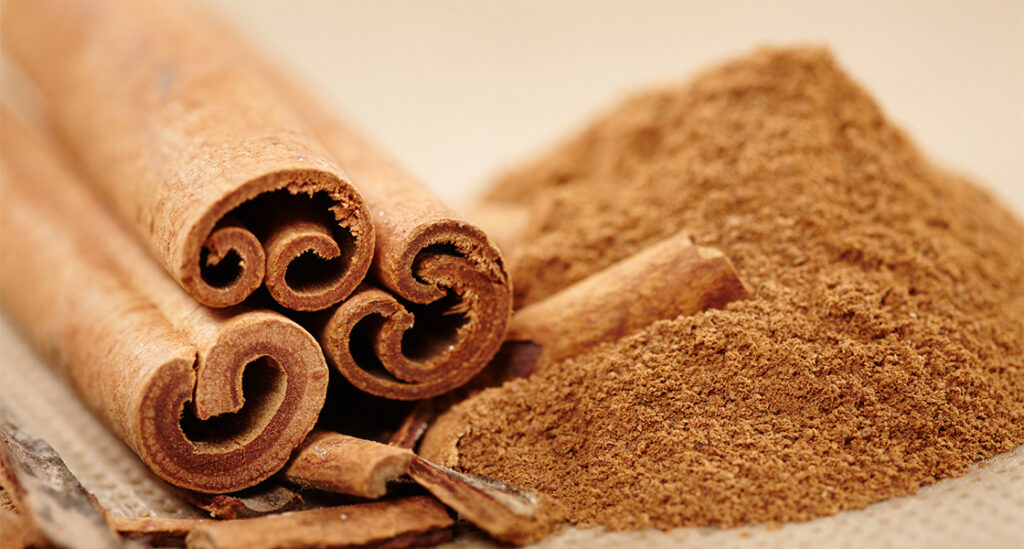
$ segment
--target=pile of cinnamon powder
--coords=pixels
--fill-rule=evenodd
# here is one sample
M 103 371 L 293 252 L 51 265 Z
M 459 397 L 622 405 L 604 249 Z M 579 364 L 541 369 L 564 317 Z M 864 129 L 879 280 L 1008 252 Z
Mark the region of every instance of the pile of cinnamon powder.
M 705 73 L 687 85 L 635 96 L 547 157 L 499 182 L 490 198 L 523 203 L 535 211 L 529 234 L 512 260 L 518 303 L 532 302 L 685 227 L 700 244 L 723 249 L 754 291 L 751 298 L 719 310 L 656 324 L 639 333 L 469 399 L 452 411 L 469 427 L 459 446 L 461 468 L 540 490 L 563 500 L 576 524 L 622 529 L 805 520 L 916 491 L 920 486 L 963 473 L 972 463 L 1024 443 L 1024 230 L 1013 216 L 970 182 L 932 166 L 824 50 L 765 50 Z

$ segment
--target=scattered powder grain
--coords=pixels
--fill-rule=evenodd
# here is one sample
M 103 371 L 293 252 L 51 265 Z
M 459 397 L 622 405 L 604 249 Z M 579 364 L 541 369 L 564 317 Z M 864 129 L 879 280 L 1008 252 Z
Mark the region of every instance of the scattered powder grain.
M 660 322 L 635 335 L 549 367 L 530 378 L 485 391 L 449 412 L 469 427 L 458 445 L 461 469 L 532 487 L 564 501 L 575 523 L 619 529 L 759 523 L 810 519 L 912 492 L 939 479 L 963 474 L 972 463 L 1024 443 L 1024 228 L 977 186 L 931 166 L 900 131 L 888 123 L 875 103 L 820 49 L 764 50 L 701 75 L 689 85 L 634 97 L 548 157 L 498 183 L 490 199 L 515 201 L 535 209 L 532 227 L 513 262 L 519 303 L 531 302 L 684 227 L 701 243 L 724 250 L 756 293 L 724 310 Z

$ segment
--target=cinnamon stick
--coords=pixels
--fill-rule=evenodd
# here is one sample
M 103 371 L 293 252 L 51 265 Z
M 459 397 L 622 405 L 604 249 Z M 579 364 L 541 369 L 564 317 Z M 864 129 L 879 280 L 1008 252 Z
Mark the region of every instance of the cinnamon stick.
M 316 430 L 308 436 L 306 440 L 296 451 L 291 460 L 281 472 L 283 479 L 298 486 L 351 495 L 371 499 L 382 497 L 387 492 L 387 482 L 404 474 L 415 456 L 411 451 L 371 441 L 323 430 Z
M 258 55 L 217 19 L 194 14 L 193 23 L 197 29 L 202 26 L 225 48 L 233 48 L 261 73 L 344 169 L 367 202 L 376 231 L 375 255 L 368 283 L 333 311 L 329 320 L 311 325 L 332 365 L 355 386 L 374 395 L 411 401 L 441 394 L 468 381 L 484 367 L 497 350 L 504 335 L 512 308 L 511 285 L 501 254 L 485 233 L 450 210 L 422 183 L 407 173 L 398 163 L 358 133 L 300 85 Z
M 141 247 L 117 224 L 57 157 L 54 148 L 35 139 L 4 111 L 0 163 L 4 182 L 0 206 L 0 293 L 5 306 L 40 351 L 56 365 L 89 404 L 160 477 L 177 486 L 202 492 L 223 493 L 251 487 L 279 470 L 312 427 L 325 398 L 328 372 L 316 341 L 299 326 L 276 312 L 246 308 L 214 310 L 199 306 L 149 258 Z
M 720 308 L 733 301 L 745 298 L 748 292 L 731 262 L 719 250 L 694 245 L 690 237 L 683 231 L 582 280 L 545 299 L 522 308 L 513 315 L 503 351 L 497 356 L 516 377 L 525 377 L 545 362 L 562 360 L 579 354 L 599 343 L 617 340 L 659 320 L 694 314 L 712 308 Z
M 442 505 L 432 498 L 422 496 L 403 499 L 315 509 L 234 521 L 216 521 L 196 526 L 186 539 L 190 548 L 231 549 L 235 548 L 254 549 L 293 547 L 318 547 L 325 548 L 386 546 L 390 549 L 395 548 L 434 545 L 450 538 L 450 526 L 454 523 Z
M 319 310 L 341 301 L 357 287 L 369 268 L 374 246 L 374 233 L 368 211 L 359 193 L 302 123 L 258 74 L 247 69 L 216 36 L 199 32 L 188 11 L 171 2 L 128 0 L 14 0 L 3 3 L 3 34 L 6 50 L 34 81 L 49 103 L 55 122 L 104 199 L 178 283 L 200 302 L 216 308 L 240 303 L 265 281 L 270 295 L 287 309 Z

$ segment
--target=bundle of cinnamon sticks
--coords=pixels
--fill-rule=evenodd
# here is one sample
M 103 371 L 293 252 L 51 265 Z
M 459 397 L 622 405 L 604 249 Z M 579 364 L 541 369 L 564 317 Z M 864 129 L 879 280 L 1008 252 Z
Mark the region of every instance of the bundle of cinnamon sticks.
M 6 311 L 94 410 L 154 472 L 211 515 L 257 522 L 176 524 L 124 516 L 111 523 L 124 535 L 176 531 L 196 546 L 276 546 L 434 543 L 452 522 L 438 500 L 499 539 L 524 544 L 548 533 L 562 518 L 557 502 L 490 479 L 472 478 L 425 461 L 412 452 L 436 414 L 471 391 L 535 371 L 547 361 L 564 359 L 659 320 L 743 298 L 746 290 L 728 260 L 680 235 L 512 316 L 512 288 L 501 254 L 485 233 L 444 206 L 429 190 L 207 14 L 185 3 L 142 0 L 7 0 L 2 14 L 4 48 L 44 98 L 43 118 L 32 120 L 24 105 L 3 104 L 0 161 L 3 180 L 0 219 L 0 296 Z M 338 394 L 338 383 L 386 401 L 421 401 L 402 425 L 383 425 L 377 441 L 357 438 L 324 428 L 320 410 Z M 377 502 L 336 509 L 279 514 L 303 506 L 302 497 L 277 483 Z M 427 437 L 431 455 L 441 459 L 454 439 L 441 423 Z M 409 479 L 434 497 L 402 497 L 401 478 Z M 259 497 L 238 492 L 258 486 Z

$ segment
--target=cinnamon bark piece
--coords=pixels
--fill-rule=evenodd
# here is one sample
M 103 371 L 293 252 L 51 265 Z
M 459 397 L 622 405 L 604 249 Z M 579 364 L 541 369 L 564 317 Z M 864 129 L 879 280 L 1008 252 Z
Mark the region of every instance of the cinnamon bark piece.
M 582 280 L 539 302 L 526 306 L 513 315 L 503 352 L 498 357 L 516 377 L 525 377 L 545 362 L 562 360 L 580 354 L 596 344 L 617 340 L 657 321 L 723 307 L 733 301 L 745 298 L 749 293 L 731 262 L 718 250 L 694 245 L 688 235 L 681 232 Z
M 9 493 L 24 517 L 24 528 L 18 529 L 17 523 L 11 526 L 29 539 L 34 528 L 49 542 L 59 547 L 121 548 L 121 541 L 105 521 L 105 512 L 92 495 L 85 490 L 50 445 L 14 424 L 4 414 L 0 419 L 0 475 L 4 489 Z M 7 518 L 5 522 L 16 522 Z
M 300 509 L 304 504 L 304 500 L 297 492 L 271 481 L 266 481 L 258 485 L 232 494 L 207 494 L 181 489 L 174 491 L 182 500 L 209 513 L 212 518 L 229 519 L 249 518 Z
M 184 546 L 187 534 L 199 526 L 214 521 L 210 519 L 185 519 L 154 517 L 128 517 L 110 516 L 107 521 L 120 535 L 123 539 L 140 541 L 152 547 Z
M 496 539 L 519 545 L 524 545 L 537 541 L 551 532 L 566 517 L 564 508 L 556 501 L 544 495 L 488 478 L 468 475 L 417 458 L 409 467 L 409 475 L 429 492 L 470 522 Z
M 4 111 L 0 160 L 4 184 L 0 206 L 0 294 L 6 307 L 41 352 L 56 365 L 89 404 L 161 478 L 181 487 L 202 492 L 232 492 L 252 486 L 278 471 L 312 428 L 326 395 L 328 371 L 316 341 L 299 326 L 276 312 L 249 309 L 211 310 L 196 303 L 158 267 L 57 158 L 53 149 L 36 140 Z
M 371 441 L 323 430 L 314 430 L 296 451 L 292 459 L 281 472 L 283 479 L 298 486 L 351 495 L 371 499 L 382 497 L 387 492 L 387 482 L 404 474 L 415 456 L 411 451 Z
M 418 442 L 428 428 L 430 423 L 436 415 L 439 406 L 438 397 L 417 402 L 415 407 L 406 415 L 399 427 L 388 440 L 389 445 L 414 451 Z
M 331 548 L 380 546 L 394 548 L 432 545 L 449 539 L 451 534 L 449 528 L 453 523 L 444 507 L 434 499 L 424 496 L 396 500 L 298 511 L 277 515 L 231 521 L 216 521 L 198 526 L 186 538 L 190 549 L 231 549 L 235 548 L 264 549 L 291 547 L 312 547 Z
M 50 104 L 55 122 L 102 196 L 177 282 L 201 303 L 218 308 L 240 303 L 266 280 L 269 293 L 285 308 L 317 311 L 340 301 L 353 291 L 368 271 L 374 246 L 373 226 L 362 198 L 318 142 L 260 76 L 246 68 L 216 36 L 199 32 L 187 10 L 174 3 L 138 0 L 14 0 L 3 4 L 3 39 L 8 53 L 33 79 Z M 266 225 L 281 205 L 297 199 L 308 207 Z

